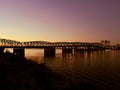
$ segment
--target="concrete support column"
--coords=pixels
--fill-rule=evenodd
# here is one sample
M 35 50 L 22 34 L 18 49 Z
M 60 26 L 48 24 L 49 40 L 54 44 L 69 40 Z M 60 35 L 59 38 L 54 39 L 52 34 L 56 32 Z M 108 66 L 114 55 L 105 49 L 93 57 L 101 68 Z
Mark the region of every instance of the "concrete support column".
M 66 48 L 68 47 L 63 47 L 62 49 L 62 53 L 73 53 L 73 49 L 70 47 Z
M 13 48 L 13 54 L 17 56 L 24 57 L 25 55 L 25 48 Z
M 88 47 L 88 51 L 92 51 L 97 50 L 98 47 L 92 46 L 94 45 L 89 45 Z
M 75 48 L 74 47 L 74 52 L 79 52 L 80 50 L 81 49 Z
M 0 55 L 1 57 L 4 53 L 4 50 L 5 48 L 0 47 Z
M 90 45 L 88 45 L 87 49 L 90 50 L 92 50 L 92 46 Z
M 74 48 L 74 52 L 77 53 L 83 53 L 84 51 L 84 49 L 78 48 Z
M 55 47 L 45 47 L 44 50 L 44 57 L 55 57 Z

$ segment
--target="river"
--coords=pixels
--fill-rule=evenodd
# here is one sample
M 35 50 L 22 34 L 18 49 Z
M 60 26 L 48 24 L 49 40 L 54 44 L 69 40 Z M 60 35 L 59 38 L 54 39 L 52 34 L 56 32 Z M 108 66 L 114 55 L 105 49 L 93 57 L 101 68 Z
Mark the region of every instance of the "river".
M 69 80 L 70 80 L 76 83 L 85 82 L 89 83 L 95 86 L 95 87 L 99 87 L 102 89 L 114 89 L 112 90 L 120 89 L 120 52 L 119 50 L 103 51 L 96 51 L 80 53 L 66 54 L 62 54 L 62 50 L 61 49 L 57 49 L 56 52 L 56 56 L 52 58 L 44 58 L 44 50 L 42 49 L 26 49 L 25 52 L 25 57 L 34 61 L 38 63 L 44 63 L 46 66 L 65 77 Z

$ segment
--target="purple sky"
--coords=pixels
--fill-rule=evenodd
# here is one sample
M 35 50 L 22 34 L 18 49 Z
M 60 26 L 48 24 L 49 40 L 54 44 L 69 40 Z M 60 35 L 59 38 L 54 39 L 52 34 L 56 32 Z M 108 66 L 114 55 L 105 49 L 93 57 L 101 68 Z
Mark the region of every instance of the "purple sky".
M 0 0 L 0 38 L 4 38 L 22 41 L 38 40 L 53 41 L 76 41 L 95 42 L 100 41 L 105 39 L 110 40 L 113 44 L 118 43 L 120 43 L 120 0 Z

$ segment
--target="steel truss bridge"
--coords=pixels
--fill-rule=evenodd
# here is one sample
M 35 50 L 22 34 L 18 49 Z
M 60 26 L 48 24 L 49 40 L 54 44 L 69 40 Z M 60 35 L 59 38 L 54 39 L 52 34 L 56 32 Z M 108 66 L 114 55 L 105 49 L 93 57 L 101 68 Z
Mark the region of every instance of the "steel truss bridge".
M 5 39 L 0 39 L 0 54 L 3 53 L 4 53 L 4 49 L 7 48 L 13 48 L 13 54 L 16 55 L 24 57 L 25 53 L 25 48 L 44 48 L 44 55 L 47 56 L 55 56 L 55 49 L 57 48 L 61 48 L 63 53 L 72 53 L 74 50 L 74 52 L 78 52 L 88 50 L 103 50 L 104 48 L 104 46 L 100 43 L 96 43 L 80 42 L 53 42 L 41 41 L 37 41 L 21 42 L 13 40 Z
M 95 43 L 81 42 L 54 42 L 40 41 L 36 41 L 22 42 L 17 41 L 13 40 L 5 39 L 0 39 L 0 47 L 11 48 L 19 47 L 28 48 L 38 48 L 42 47 L 40 48 L 45 47 L 80 47 L 84 46 L 82 47 L 87 46 L 98 47 L 102 47 L 104 46 L 100 43 Z

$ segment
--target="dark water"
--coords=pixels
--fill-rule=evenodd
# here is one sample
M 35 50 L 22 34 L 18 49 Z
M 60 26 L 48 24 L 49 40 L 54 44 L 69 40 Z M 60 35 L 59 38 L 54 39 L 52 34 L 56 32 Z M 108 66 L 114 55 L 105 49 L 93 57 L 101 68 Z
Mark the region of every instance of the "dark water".
M 57 50 L 57 54 L 55 58 L 44 58 L 44 50 L 36 50 L 30 49 L 32 50 L 26 50 L 26 57 L 32 59 L 37 62 L 40 63 L 45 63 L 46 66 L 50 68 L 56 72 L 60 74 L 67 79 L 70 80 L 75 83 L 85 82 L 93 85 L 96 87 L 98 87 L 103 90 L 104 89 L 116 90 L 116 89 L 120 90 L 120 52 L 119 50 L 103 51 L 86 52 L 82 53 L 64 54 L 62 56 L 61 50 Z
M 96 87 L 101 87 L 103 89 L 120 89 L 120 51 L 96 51 L 92 52 L 86 52 L 82 54 L 78 53 L 70 54 L 62 55 L 64 56 L 59 55 L 58 57 L 49 59 L 45 59 L 46 65 L 55 71 L 61 74 L 70 80 L 71 80 L 76 83 L 77 82 L 86 82 L 91 84 L 95 86 Z

